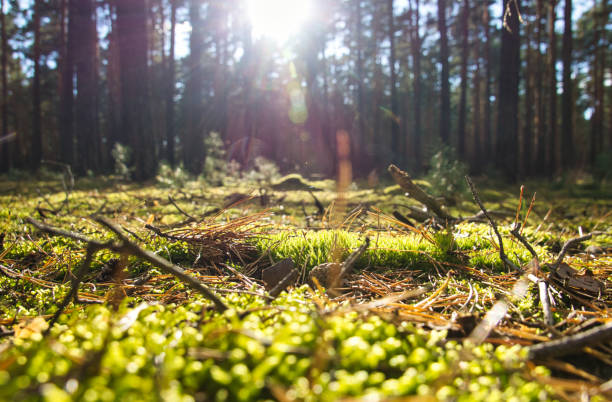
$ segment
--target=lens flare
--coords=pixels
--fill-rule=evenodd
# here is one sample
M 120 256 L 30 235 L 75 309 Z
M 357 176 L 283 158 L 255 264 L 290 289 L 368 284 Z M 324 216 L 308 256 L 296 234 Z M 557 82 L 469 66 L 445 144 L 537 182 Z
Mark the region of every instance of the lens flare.
M 247 0 L 247 7 L 248 13 L 252 26 L 254 39 L 265 37 L 280 43 L 284 42 L 292 36 L 298 33 L 310 16 L 311 10 L 311 0 L 290 1 L 286 0 Z

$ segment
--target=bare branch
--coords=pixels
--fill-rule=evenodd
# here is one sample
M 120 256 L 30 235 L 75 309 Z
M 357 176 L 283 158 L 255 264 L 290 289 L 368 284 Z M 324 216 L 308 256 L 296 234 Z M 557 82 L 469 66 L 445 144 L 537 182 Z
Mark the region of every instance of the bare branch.
M 509 267 L 513 268 L 514 270 L 521 271 L 520 268 L 510 261 L 506 255 L 504 251 L 503 242 L 502 238 L 498 230 L 497 225 L 493 219 L 490 215 L 482 202 L 479 197 L 475 186 L 469 176 L 464 176 L 469 186 L 474 199 L 488 220 L 494 231 L 497 236 L 499 244 L 499 251 L 500 259 Z
M 562 262 L 565 255 L 570 248 L 582 242 L 590 239 L 594 236 L 601 235 L 605 234 L 605 232 L 598 231 L 594 231 L 583 236 L 573 238 L 567 241 L 563 246 L 558 256 L 556 261 L 553 266 L 552 270 L 555 271 Z
M 583 347 L 592 345 L 612 338 L 612 322 L 610 322 L 580 333 L 555 340 L 538 344 L 528 348 L 530 358 L 535 359 L 542 358 L 565 355 L 581 350 Z
M 226 311 L 228 308 L 219 297 L 215 295 L 213 291 L 202 283 L 197 279 L 187 273 L 181 268 L 173 264 L 161 257 L 147 250 L 142 249 L 130 241 L 124 232 L 117 226 L 106 218 L 100 217 L 96 218 L 95 220 L 116 234 L 122 242 L 117 243 L 111 242 L 103 243 L 93 239 L 89 239 L 79 234 L 50 226 L 42 223 L 30 217 L 26 218 L 26 220 L 40 230 L 53 235 L 59 235 L 88 243 L 88 253 L 81 267 L 74 276 L 79 282 L 73 281 L 73 288 L 70 293 L 75 292 L 93 257 L 96 252 L 102 249 L 107 249 L 117 253 L 127 253 L 141 258 L 160 268 L 165 272 L 172 275 L 213 302 L 217 311 Z M 93 252 L 89 256 L 89 250 Z M 70 297 L 64 301 L 69 301 Z
M 396 166 L 391 164 L 388 169 L 396 183 L 414 199 L 421 203 L 435 213 L 438 217 L 444 221 L 452 221 L 456 219 L 444 211 L 438 202 L 413 182 L 409 174 L 403 171 Z

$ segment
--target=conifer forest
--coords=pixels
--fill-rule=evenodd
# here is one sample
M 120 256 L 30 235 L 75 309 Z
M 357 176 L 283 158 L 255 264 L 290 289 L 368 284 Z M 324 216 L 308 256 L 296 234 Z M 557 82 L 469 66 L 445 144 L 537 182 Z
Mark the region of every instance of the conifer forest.
M 599 0 L 0 0 L 0 401 L 607 401 L 612 395 L 612 2 Z

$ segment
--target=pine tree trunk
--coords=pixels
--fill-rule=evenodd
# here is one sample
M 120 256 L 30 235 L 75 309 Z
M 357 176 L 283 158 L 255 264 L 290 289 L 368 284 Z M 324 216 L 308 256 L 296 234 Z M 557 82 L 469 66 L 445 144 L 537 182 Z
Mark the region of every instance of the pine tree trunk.
M 43 157 L 42 121 L 41 102 L 40 62 L 41 51 L 40 40 L 40 20 L 41 4 L 42 0 L 35 0 L 34 4 L 33 19 L 34 42 L 33 47 L 33 57 L 34 71 L 32 87 L 33 105 L 32 128 L 32 151 L 30 163 L 30 167 L 35 170 L 39 167 Z
M 100 144 L 98 136 L 97 113 L 97 79 L 96 75 L 97 51 L 97 39 L 95 10 L 91 0 L 81 0 L 76 2 L 75 14 L 70 17 L 75 19 L 75 32 L 79 33 L 75 40 L 75 59 L 77 90 L 75 105 L 75 130 L 77 138 L 77 150 L 76 171 L 80 174 L 85 174 L 86 170 L 99 171 Z
M 420 7 L 419 0 L 415 0 L 415 6 L 413 10 L 409 1 L 409 4 L 414 17 L 411 31 L 412 35 L 410 40 L 412 53 L 413 65 L 413 86 L 414 98 L 413 103 L 414 123 L 412 143 L 413 145 L 413 157 L 415 161 L 415 172 L 420 173 L 423 167 L 421 144 L 422 128 L 422 117 L 421 108 L 422 104 L 421 83 L 421 44 L 422 40 L 419 33 L 420 27 Z
M 548 35 L 549 39 L 548 54 L 548 69 L 547 74 L 549 78 L 549 109 L 548 136 L 547 157 L 548 175 L 551 176 L 558 170 L 559 163 L 558 150 L 558 143 L 557 100 L 557 80 L 556 78 L 557 44 L 555 29 L 556 14 L 555 9 L 557 2 L 556 0 L 551 0 L 548 12 Z
M 450 95 L 449 72 L 449 54 L 447 30 L 446 13 L 447 11 L 446 0 L 438 0 L 438 26 L 440 34 L 440 52 L 441 74 L 440 113 L 439 123 L 440 127 L 440 138 L 444 144 L 450 145 Z
M 203 89 L 202 62 L 203 58 L 204 42 L 203 22 L 201 16 L 201 5 L 199 0 L 191 0 L 189 4 L 189 16 L 192 29 L 190 37 L 190 53 L 188 61 L 188 77 L 186 91 L 185 95 L 186 99 L 186 124 L 185 137 L 183 143 L 183 162 L 186 169 L 193 174 L 201 174 L 205 157 L 205 151 L 203 141 L 204 129 L 201 117 L 204 113 L 202 101 Z
M 389 35 L 390 55 L 389 59 L 390 71 L 390 79 L 391 97 L 390 101 L 391 105 L 391 150 L 392 158 L 395 163 L 401 163 L 403 160 L 403 156 L 401 150 L 400 138 L 399 111 L 399 105 L 397 91 L 397 81 L 395 65 L 396 61 L 395 36 L 394 9 L 394 0 L 387 0 L 387 11 Z
M 492 116 L 491 98 L 492 94 L 492 58 L 490 32 L 490 18 L 489 7 L 486 3 L 484 6 L 483 21 L 485 32 L 485 58 L 486 62 L 485 79 L 485 91 L 484 114 L 484 130 L 483 153 L 483 162 L 485 164 L 491 161 L 491 157 L 494 153 L 493 147 Z
M 126 139 L 132 150 L 134 171 L 133 178 L 138 181 L 143 181 L 154 176 L 156 156 L 154 152 L 154 144 L 151 137 L 148 83 L 147 48 L 147 12 L 145 0 L 121 0 L 116 2 L 119 56 L 120 62 L 121 102 L 121 134 Z
M 572 0 L 565 0 L 564 15 L 564 26 L 562 54 L 563 66 L 563 85 L 562 108 L 562 132 L 561 141 L 562 149 L 561 153 L 562 157 L 562 163 L 564 167 L 573 167 L 574 161 L 573 130 L 573 99 L 572 88 L 573 84 L 571 75 L 572 65 L 572 16 Z
M 464 0 L 461 21 L 461 27 L 460 29 L 462 38 L 461 55 L 461 82 L 458 127 L 458 153 L 461 158 L 465 158 L 466 154 L 466 131 L 467 109 L 467 87 L 468 83 L 467 68 L 469 53 L 469 30 L 468 26 L 469 16 L 469 0 Z
M 534 105 L 536 105 L 534 90 L 534 80 L 535 76 L 534 55 L 535 51 L 532 46 L 532 39 L 533 27 L 531 24 L 526 27 L 526 39 L 527 43 L 526 50 L 526 69 L 524 74 L 525 78 L 525 95 L 523 101 L 525 117 L 522 136 L 522 150 L 520 159 L 519 172 L 522 178 L 532 173 L 531 157 L 534 139 L 534 120 L 535 116 Z
M 354 153 L 358 155 L 362 155 L 362 149 L 365 148 L 365 112 L 364 89 L 363 49 L 362 34 L 363 36 L 362 8 L 361 1 L 355 1 L 355 37 L 356 47 L 354 50 L 357 56 L 356 64 L 357 80 L 357 123 L 358 129 L 357 140 L 358 146 Z
M 497 149 L 497 158 L 499 165 L 507 179 L 513 182 L 517 179 L 518 139 L 518 101 L 520 58 L 520 49 L 518 9 L 520 5 L 520 0 L 504 0 L 504 10 L 511 10 L 506 16 L 507 26 L 502 28 L 501 54 L 499 84 L 498 120 L 497 129 L 498 134 Z
M 165 156 L 169 164 L 174 167 L 176 162 L 175 159 L 175 106 L 174 102 L 175 90 L 175 53 L 176 31 L 176 8 L 177 10 L 176 0 L 170 0 L 170 5 L 171 9 L 170 13 L 170 44 L 167 62 L 166 82 L 167 86 L 166 105 L 166 149 Z
M 11 155 L 10 148 L 11 144 L 8 140 L 8 86 L 7 70 L 8 49 L 5 14 L 4 13 L 4 0 L 0 0 L 0 26 L 1 32 L 0 37 L 2 54 L 1 55 L 1 72 L 0 70 L 2 87 L 1 110 L 0 109 L 2 123 L 0 137 L 4 140 L 0 142 L 0 172 L 7 172 L 11 166 Z
M 544 0 L 537 0 L 536 7 L 536 44 L 537 50 L 536 54 L 535 79 L 535 91 L 536 113 L 535 118 L 536 136 L 535 151 L 533 155 L 532 165 L 536 173 L 543 174 L 546 170 L 546 120 L 544 104 L 544 87 L 543 70 L 545 61 L 540 50 L 542 39 L 544 12 Z

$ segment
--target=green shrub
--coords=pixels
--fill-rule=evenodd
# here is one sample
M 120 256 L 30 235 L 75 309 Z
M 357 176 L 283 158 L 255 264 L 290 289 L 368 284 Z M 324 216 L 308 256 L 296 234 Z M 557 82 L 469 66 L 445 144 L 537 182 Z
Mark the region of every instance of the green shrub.
M 443 146 L 438 151 L 433 154 L 430 160 L 430 168 L 426 177 L 432 187 L 428 190 L 436 196 L 442 196 L 448 198 L 462 197 L 467 195 L 468 191 L 464 176 L 468 173 L 468 169 L 467 165 L 459 160 L 454 149 L 448 146 Z
M 114 161 L 114 173 L 118 175 L 122 178 L 126 180 L 130 178 L 130 175 L 133 169 L 129 165 L 131 161 L 131 149 L 127 146 L 116 142 L 111 152 L 112 157 Z

